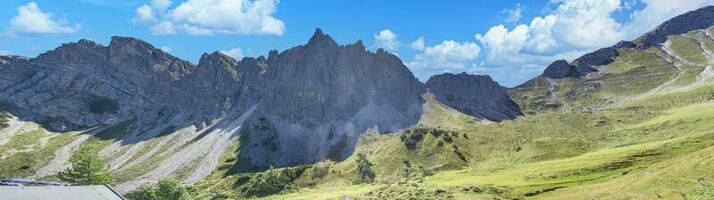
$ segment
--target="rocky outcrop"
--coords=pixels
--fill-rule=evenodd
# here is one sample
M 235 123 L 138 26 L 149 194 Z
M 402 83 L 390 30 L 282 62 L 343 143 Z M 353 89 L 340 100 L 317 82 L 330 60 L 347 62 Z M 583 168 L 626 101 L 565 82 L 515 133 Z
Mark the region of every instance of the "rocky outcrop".
M 57 130 L 68 130 L 93 126 L 109 126 L 131 120 L 133 131 L 163 130 L 167 127 L 183 128 L 193 126 L 203 134 L 219 133 L 227 138 L 240 134 L 241 146 L 240 150 L 241 165 L 264 166 L 286 166 L 320 161 L 326 159 L 340 160 L 350 155 L 359 137 L 367 131 L 388 132 L 410 127 L 416 124 L 422 115 L 424 85 L 416 79 L 398 57 L 381 49 L 374 52 L 367 51 L 361 40 L 349 45 L 340 45 L 318 28 L 306 45 L 297 46 L 282 52 L 272 51 L 265 57 L 235 59 L 218 52 L 202 55 L 199 63 L 195 65 L 164 52 L 143 41 L 126 37 L 113 37 L 108 47 L 86 40 L 66 44 L 32 59 L 8 56 L 0 57 L 0 99 L 26 111 L 32 120 L 44 122 Z M 522 114 L 503 88 L 486 76 L 444 74 L 430 78 L 428 84 L 438 100 L 456 109 L 479 118 L 495 121 L 512 119 Z M 231 122 L 240 115 L 240 124 Z M 134 138 L 125 140 L 130 143 L 138 140 Z
M 632 43 L 623 41 L 612 47 L 606 47 L 584 55 L 576 59 L 571 64 L 564 60 L 558 60 L 550 64 L 544 71 L 543 76 L 548 78 L 557 79 L 561 79 L 569 77 L 579 77 L 599 71 L 595 67 L 611 64 L 619 54 L 617 48 L 631 48 Z
M 707 6 L 697 10 L 691 11 L 668 20 L 658 26 L 653 30 L 645 34 L 638 39 L 642 49 L 648 48 L 654 45 L 660 44 L 666 41 L 668 36 L 678 34 L 686 33 L 693 30 L 704 29 L 714 26 L 714 6 Z
M 380 132 L 402 129 L 416 124 L 421 114 L 423 87 L 402 62 L 394 55 L 388 53 L 381 49 L 374 53 L 367 51 L 361 41 L 341 47 L 330 37 L 318 29 L 306 45 L 296 47 L 277 54 L 272 52 L 264 64 L 267 66 L 261 76 L 259 90 L 263 92 L 254 116 L 248 120 L 244 137 L 250 139 L 241 151 L 242 160 L 260 166 L 272 165 L 280 166 L 319 161 L 327 158 L 340 160 L 350 154 L 359 136 L 370 128 Z M 260 57 L 257 63 L 262 64 Z
M 333 39 L 318 29 L 308 43 L 282 52 L 271 51 L 267 57 L 245 58 L 239 61 L 218 52 L 202 55 L 198 66 L 174 57 L 141 40 L 125 37 L 113 37 L 107 47 L 88 40 L 65 44 L 34 59 L 6 56 L 0 57 L 0 100 L 31 112 L 28 117 L 45 122 L 58 131 L 98 125 L 111 125 L 130 120 L 136 121 L 133 125 L 136 129 L 170 124 L 179 127 L 194 125 L 200 129 L 208 126 L 224 115 L 244 112 L 250 108 L 255 108 L 246 119 L 242 131 L 244 135 L 240 154 L 246 163 L 258 166 L 282 166 L 319 161 L 326 158 L 341 159 L 349 155 L 359 136 L 369 129 L 382 132 L 402 129 L 416 124 L 421 114 L 423 86 L 397 57 L 381 49 L 374 53 L 367 51 L 361 41 L 345 46 L 338 45 Z
M 585 75 L 594 72 L 598 72 L 594 67 L 599 66 L 606 65 L 612 63 L 619 54 L 615 47 L 606 47 L 584 55 L 574 60 L 572 64 L 576 66 L 576 68 L 580 75 Z
M 570 77 L 578 77 L 581 75 L 578 71 L 575 66 L 571 65 L 565 60 L 558 60 L 548 65 L 550 66 L 547 66 L 543 73 L 543 76 L 549 78 L 556 79 L 560 79 Z
M 426 84 L 430 92 L 433 93 L 438 101 L 448 106 L 466 114 L 479 118 L 497 122 L 505 120 L 510 120 L 522 115 L 518 105 L 511 99 L 506 89 L 493 80 L 489 76 L 475 75 L 470 75 L 465 73 L 457 74 L 446 73 L 430 77 Z
M 214 90 L 206 90 L 203 86 L 210 84 L 215 80 L 223 80 L 218 77 L 197 77 L 197 67 L 188 62 L 172 56 L 142 41 L 126 37 L 112 37 L 110 45 L 106 47 L 88 40 L 83 40 L 73 43 L 64 44 L 60 47 L 29 60 L 17 60 L 3 65 L 0 69 L 0 80 L 5 80 L 0 87 L 0 101 L 8 102 L 31 113 L 30 117 L 37 121 L 44 122 L 56 130 L 67 130 L 90 126 L 115 124 L 126 120 L 137 119 L 136 126 L 146 126 L 169 116 L 184 116 L 181 123 L 196 123 L 200 121 L 208 121 L 220 114 L 225 102 Z

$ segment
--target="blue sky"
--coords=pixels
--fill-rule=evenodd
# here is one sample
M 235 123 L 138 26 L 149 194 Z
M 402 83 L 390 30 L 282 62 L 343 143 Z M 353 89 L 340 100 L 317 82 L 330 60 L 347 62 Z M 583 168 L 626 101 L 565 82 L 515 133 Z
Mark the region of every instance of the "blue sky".
M 32 1 L 4 0 L 0 15 L 0 54 L 15 54 L 32 57 L 65 43 L 87 38 L 106 45 L 112 35 L 128 36 L 140 38 L 177 56 L 195 63 L 203 52 L 223 51 L 236 57 L 265 55 L 271 49 L 282 50 L 305 43 L 318 26 L 340 43 L 347 44 L 362 39 L 370 50 L 382 47 L 398 55 L 420 80 L 425 81 L 430 75 L 442 72 L 488 74 L 505 86 L 515 86 L 542 72 L 545 66 L 556 59 L 573 59 L 584 53 L 611 45 L 620 40 L 631 40 L 667 19 L 687 11 L 714 4 L 714 0 L 516 0 L 484 1 L 462 0 L 439 1 L 321 0 L 304 1 L 290 0 L 74 0 L 38 0 Z

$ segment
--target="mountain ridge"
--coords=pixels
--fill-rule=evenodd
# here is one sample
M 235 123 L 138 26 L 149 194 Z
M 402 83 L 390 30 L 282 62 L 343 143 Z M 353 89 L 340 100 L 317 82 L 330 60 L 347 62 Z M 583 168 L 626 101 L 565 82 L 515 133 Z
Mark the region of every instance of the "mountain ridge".
M 354 181 L 352 174 L 362 173 L 365 165 L 372 166 L 377 177 L 376 185 L 403 180 L 417 185 L 453 175 L 439 171 L 464 169 L 464 173 L 450 177 L 489 190 L 482 194 L 509 194 L 531 196 L 552 192 L 549 187 L 577 187 L 568 183 L 549 182 L 545 184 L 524 186 L 507 182 L 498 182 L 504 189 L 482 186 L 482 175 L 474 176 L 470 169 L 505 181 L 513 178 L 489 170 L 500 169 L 520 171 L 512 165 L 556 159 L 591 160 L 585 153 L 615 146 L 614 152 L 627 152 L 614 158 L 633 162 L 613 163 L 597 160 L 608 171 L 612 165 L 622 176 L 651 162 L 647 159 L 681 155 L 668 149 L 640 156 L 627 145 L 642 143 L 646 151 L 663 144 L 651 138 L 680 137 L 656 127 L 661 124 L 650 116 L 674 117 L 678 120 L 673 127 L 680 127 L 680 121 L 702 125 L 705 121 L 686 121 L 691 117 L 671 116 L 667 113 L 691 113 L 670 109 L 687 106 L 708 108 L 706 100 L 711 98 L 708 82 L 697 78 L 708 65 L 700 57 L 711 60 L 707 51 L 710 40 L 702 29 L 667 36 L 666 44 L 643 49 L 641 41 L 623 42 L 584 55 L 570 63 L 562 60 L 539 76 L 516 88 L 504 88 L 487 76 L 447 73 L 433 76 L 425 83 L 418 81 L 398 57 L 382 49 L 370 53 L 360 41 L 341 46 L 318 28 L 307 43 L 280 52 L 273 50 L 267 56 L 247 57 L 237 60 L 220 52 L 204 53 L 197 65 L 182 60 L 135 38 L 113 37 L 108 47 L 85 39 L 67 44 L 35 58 L 0 56 L 0 101 L 21 111 L 9 113 L 19 116 L 0 121 L 11 127 L 34 131 L 53 130 L 61 133 L 59 137 L 48 131 L 47 137 L 78 139 L 61 147 L 72 150 L 72 145 L 89 144 L 97 146 L 121 184 L 117 188 L 128 192 L 167 176 L 176 177 L 187 184 L 215 181 L 209 174 L 219 172 L 233 189 L 241 184 L 251 186 L 244 180 L 271 180 L 271 173 L 296 175 L 289 170 L 299 170 L 297 179 L 279 180 L 287 184 L 306 182 L 309 187 L 322 183 L 337 184 Z M 542 179 L 558 180 L 548 174 L 527 174 L 516 178 L 530 184 Z M 444 187 L 437 180 L 438 189 L 450 194 L 468 193 L 474 188 Z M 564 176 L 588 176 L 600 166 L 593 166 Z M 18 148 L 1 154 L 14 160 L 26 149 Z M 26 173 L 37 169 L 7 164 L 8 168 Z M 685 136 L 665 143 L 676 148 L 680 141 L 695 140 Z M 654 136 L 649 139 L 647 131 L 640 131 L 637 127 L 654 127 Z M 54 163 L 66 163 L 61 156 L 46 156 Z M 82 133 L 67 132 L 71 130 L 90 130 L 94 125 L 100 128 Z M 701 143 L 684 146 L 688 150 L 699 148 Z M 7 137 L 29 137 L 33 135 L 19 134 Z M 381 187 L 369 191 L 398 189 Z M 662 100 L 676 96 L 680 101 Z M 466 181 L 457 177 L 474 177 Z

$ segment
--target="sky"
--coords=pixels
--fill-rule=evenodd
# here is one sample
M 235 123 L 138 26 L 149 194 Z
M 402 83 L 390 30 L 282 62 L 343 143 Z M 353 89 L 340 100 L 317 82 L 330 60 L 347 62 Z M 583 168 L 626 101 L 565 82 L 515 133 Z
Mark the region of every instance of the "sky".
M 33 57 L 69 42 L 88 39 L 107 45 L 113 35 L 136 37 L 178 57 L 196 63 L 202 54 L 220 51 L 235 58 L 264 56 L 271 50 L 283 50 L 306 43 L 318 26 L 343 46 L 361 39 L 371 52 L 381 47 L 398 56 L 419 80 L 425 81 L 432 75 L 446 72 L 490 75 L 502 85 L 510 87 L 520 84 L 540 74 L 547 65 L 558 59 L 572 60 L 583 54 L 612 45 L 622 40 L 633 40 L 671 17 L 708 5 L 714 5 L 714 0 L 510 0 L 488 1 L 460 0 L 389 0 L 313 0 L 309 1 L 287 0 L 39 0 L 33 1 L 3 0 L 0 10 L 0 55 L 18 55 Z

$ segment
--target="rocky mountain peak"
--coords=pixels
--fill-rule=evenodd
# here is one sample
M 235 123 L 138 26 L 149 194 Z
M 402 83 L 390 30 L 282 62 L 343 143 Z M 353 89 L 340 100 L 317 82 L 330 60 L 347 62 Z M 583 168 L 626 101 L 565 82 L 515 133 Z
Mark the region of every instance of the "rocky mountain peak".
M 144 41 L 135 38 L 129 37 L 113 36 L 109 45 L 111 56 L 116 57 L 118 56 L 123 57 L 150 58 L 148 57 L 157 56 L 166 57 L 165 53 L 158 50 L 152 45 Z
M 436 98 L 440 102 L 463 113 L 482 119 L 486 119 L 492 121 L 500 121 L 512 119 L 522 115 L 518 106 L 511 98 L 504 87 L 500 86 L 497 82 L 493 81 L 491 77 L 486 75 L 471 75 L 464 72 L 459 74 L 446 73 L 430 77 L 426 84 L 429 90 Z
M 328 35 L 323 33 L 323 32 L 320 28 L 316 28 L 316 29 L 313 35 L 309 40 L 307 46 L 313 46 L 333 48 L 339 47 L 339 45 Z
M 115 48 L 131 48 L 139 50 L 142 49 L 151 50 L 155 50 L 154 46 L 142 40 L 137 39 L 132 37 L 114 36 L 112 36 L 111 39 L 109 46 Z
M 579 77 L 580 75 L 577 70 L 575 66 L 571 65 L 565 60 L 560 59 L 554 62 L 547 66 L 543 73 L 543 76 L 548 78 L 559 79 L 570 77 Z
M 257 104 L 253 117 L 248 119 L 245 126 L 253 144 L 247 144 L 241 153 L 246 162 L 261 166 L 271 165 L 282 166 L 308 162 L 316 162 L 327 158 L 340 160 L 350 154 L 360 135 L 369 129 L 382 132 L 402 129 L 416 124 L 420 118 L 423 101 L 421 95 L 423 90 L 421 84 L 401 62 L 397 57 L 387 53 L 369 53 L 359 41 L 353 45 L 340 46 L 318 28 L 314 35 L 306 45 L 286 50 L 280 53 L 271 52 L 265 64 L 256 59 L 240 61 L 239 68 L 267 65 L 267 69 L 261 73 L 259 83 L 241 90 L 241 94 L 258 93 L 258 98 L 245 97 L 256 101 L 242 101 L 238 107 L 251 107 L 250 103 Z M 255 70 L 245 70 L 250 73 Z M 268 146 L 262 144 L 276 144 Z
M 700 29 L 705 29 L 714 26 L 714 6 L 707 6 L 675 17 L 664 22 L 651 31 L 642 36 L 638 39 L 641 44 L 641 48 L 645 49 L 651 46 L 663 43 L 667 40 L 667 36 L 686 33 L 693 30 Z

